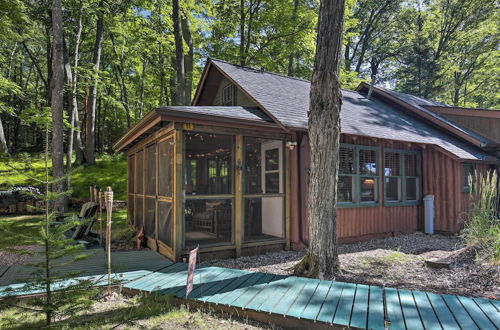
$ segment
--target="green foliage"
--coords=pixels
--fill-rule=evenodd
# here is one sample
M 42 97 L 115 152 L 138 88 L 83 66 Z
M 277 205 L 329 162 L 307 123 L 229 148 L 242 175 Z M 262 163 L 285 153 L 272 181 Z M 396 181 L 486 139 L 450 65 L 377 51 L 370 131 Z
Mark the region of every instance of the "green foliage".
M 480 256 L 485 258 L 494 263 L 500 263 L 500 215 L 499 211 L 500 207 L 499 180 L 497 171 L 489 171 L 486 175 L 476 172 L 474 177 L 469 177 L 470 186 L 474 188 L 470 193 L 472 204 L 472 209 L 465 223 L 462 234 L 469 246 L 476 247 Z
M 114 192 L 115 199 L 123 201 L 126 197 L 126 182 L 127 164 L 122 154 L 104 154 L 97 158 L 96 165 L 88 166 L 82 166 L 75 169 L 72 175 L 72 188 L 71 197 L 77 199 L 87 199 L 89 195 L 89 186 L 96 185 L 103 190 L 110 185 Z M 43 161 L 40 155 L 31 156 L 24 154 L 19 154 L 14 157 L 4 158 L 4 161 L 0 162 L 0 174 L 2 178 L 0 185 L 0 189 L 8 189 L 14 186 L 19 186 L 32 185 L 41 188 L 41 184 L 34 179 L 42 180 L 44 175 L 44 166 Z

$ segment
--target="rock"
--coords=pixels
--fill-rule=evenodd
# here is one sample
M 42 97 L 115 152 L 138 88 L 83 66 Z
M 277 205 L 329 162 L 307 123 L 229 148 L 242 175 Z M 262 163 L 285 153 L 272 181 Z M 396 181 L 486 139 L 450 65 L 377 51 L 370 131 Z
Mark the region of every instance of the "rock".
M 451 265 L 451 261 L 449 259 L 445 259 L 429 258 L 431 259 L 426 259 L 425 262 L 428 267 L 436 269 L 449 269 Z

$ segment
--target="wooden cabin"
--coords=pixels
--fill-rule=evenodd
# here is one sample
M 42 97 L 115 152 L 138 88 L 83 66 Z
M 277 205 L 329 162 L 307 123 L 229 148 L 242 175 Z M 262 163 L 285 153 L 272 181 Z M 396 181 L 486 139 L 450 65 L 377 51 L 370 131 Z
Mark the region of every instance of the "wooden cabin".
M 128 218 L 138 229 L 143 228 L 148 246 L 175 260 L 180 260 L 193 248 L 199 246 L 202 258 L 233 257 L 291 248 L 301 248 L 308 244 L 307 200 L 310 154 L 307 130 L 307 112 L 309 105 L 309 82 L 216 60 L 208 60 L 191 106 L 168 106 L 154 109 L 116 143 L 115 149 L 126 153 L 128 160 Z M 446 119 L 420 105 L 438 103 L 375 87 L 371 99 L 365 98 L 369 85 L 361 84 L 356 91 L 344 91 L 341 119 L 341 147 L 339 156 L 338 213 L 338 233 L 340 242 L 350 242 L 423 230 L 424 207 L 421 199 L 427 195 L 435 195 L 435 229 L 440 232 L 456 232 L 461 228 L 463 215 L 468 209 L 466 176 L 475 169 L 485 171 L 498 165 L 498 159 L 491 150 L 497 150 L 497 143 Z

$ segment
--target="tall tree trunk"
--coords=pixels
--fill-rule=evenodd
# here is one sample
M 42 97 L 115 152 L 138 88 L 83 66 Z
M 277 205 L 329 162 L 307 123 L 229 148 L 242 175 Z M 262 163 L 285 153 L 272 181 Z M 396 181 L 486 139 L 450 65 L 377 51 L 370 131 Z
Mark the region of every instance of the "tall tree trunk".
M 182 34 L 181 17 L 179 0 L 173 0 L 173 25 L 175 44 L 175 60 L 176 80 L 175 84 L 176 90 L 175 96 L 174 105 L 185 105 L 185 79 L 184 62 L 183 45 Z
M 147 54 L 146 51 L 143 55 L 143 60 L 141 76 L 140 86 L 140 90 L 139 111 L 139 115 L 136 114 L 135 121 L 136 121 L 141 118 L 142 118 L 144 107 L 145 84 L 146 68 L 147 68 L 148 60 Z M 162 105 L 161 103 L 160 106 Z
M 296 52 L 292 51 L 289 56 L 288 61 L 288 70 L 287 75 L 289 76 L 293 76 L 294 72 L 293 66 L 295 57 L 295 53 Z M 294 7 L 291 19 L 292 20 L 292 24 L 294 27 L 297 19 L 297 15 L 299 3 L 299 0 L 294 0 Z M 295 34 L 294 34 L 291 39 L 291 44 L 294 45 L 295 41 Z
M 104 30 L 104 1 L 100 1 L 99 5 L 97 22 L 96 27 L 96 35 L 94 47 L 93 62 L 94 67 L 93 69 L 94 79 L 87 112 L 86 125 L 87 132 L 86 137 L 86 163 L 90 165 L 95 164 L 95 126 L 96 106 L 98 86 L 98 73 L 100 68 L 100 64 L 102 45 Z
M 76 35 L 75 39 L 75 43 L 74 64 L 72 70 L 68 61 L 67 65 L 69 74 L 72 73 L 71 80 L 68 74 L 68 81 L 71 85 L 71 96 L 70 119 L 70 128 L 68 137 L 67 156 L 67 162 L 66 164 L 68 176 L 67 174 L 66 184 L 68 191 L 71 187 L 71 173 L 73 152 L 75 135 L 79 133 L 79 126 L 75 131 L 75 122 L 78 115 L 77 90 L 77 82 L 79 54 L 79 48 L 82 30 L 83 28 L 82 20 L 83 6 L 83 1 L 80 1 L 78 21 L 78 26 Z
M 245 10 L 245 0 L 240 0 L 240 42 L 239 49 L 240 65 L 244 66 L 246 64 L 245 47 L 245 23 L 246 19 Z
M 309 135 L 312 159 L 310 180 L 308 209 L 310 229 L 310 242 L 308 250 L 302 261 L 296 266 L 295 271 L 310 276 L 325 278 L 331 277 L 337 271 L 339 266 L 337 248 L 337 201 L 338 155 L 339 150 L 341 101 L 340 70 L 345 0 L 322 0 L 320 6 L 315 61 L 310 90 Z
M 192 96 L 193 80 L 193 74 L 194 52 L 194 48 L 189 19 L 187 12 L 185 16 L 181 20 L 182 26 L 182 30 L 183 38 L 186 43 L 188 47 L 188 54 L 184 57 L 185 77 L 185 100 L 184 105 L 190 105 Z
M 9 152 L 5 135 L 2 121 L 2 120 L 0 115 L 0 153 L 7 153 Z
M 52 159 L 52 169 L 54 181 L 60 179 L 64 176 L 64 172 L 63 125 L 63 112 L 64 100 L 63 96 L 64 80 L 64 52 L 63 33 L 62 10 L 61 0 L 53 0 L 52 11 L 53 50 L 52 59 L 51 99 L 52 125 L 52 143 L 51 147 Z M 59 213 L 64 213 L 65 203 L 65 198 L 59 195 L 54 204 L 54 210 Z M 60 180 L 53 183 L 53 190 L 60 195 L 64 190 L 64 181 Z

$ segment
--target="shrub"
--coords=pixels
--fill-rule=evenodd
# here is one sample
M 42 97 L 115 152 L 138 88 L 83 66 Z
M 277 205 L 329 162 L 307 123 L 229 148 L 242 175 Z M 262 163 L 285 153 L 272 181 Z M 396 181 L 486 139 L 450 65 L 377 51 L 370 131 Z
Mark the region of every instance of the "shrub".
M 474 188 L 470 192 L 472 207 L 464 226 L 463 235 L 466 241 L 467 245 L 476 249 L 479 257 L 485 258 L 496 264 L 500 263 L 500 215 L 499 211 L 500 205 L 499 182 L 498 173 L 495 171 L 488 171 L 486 175 L 476 172 L 473 177 L 469 177 L 470 186 Z

